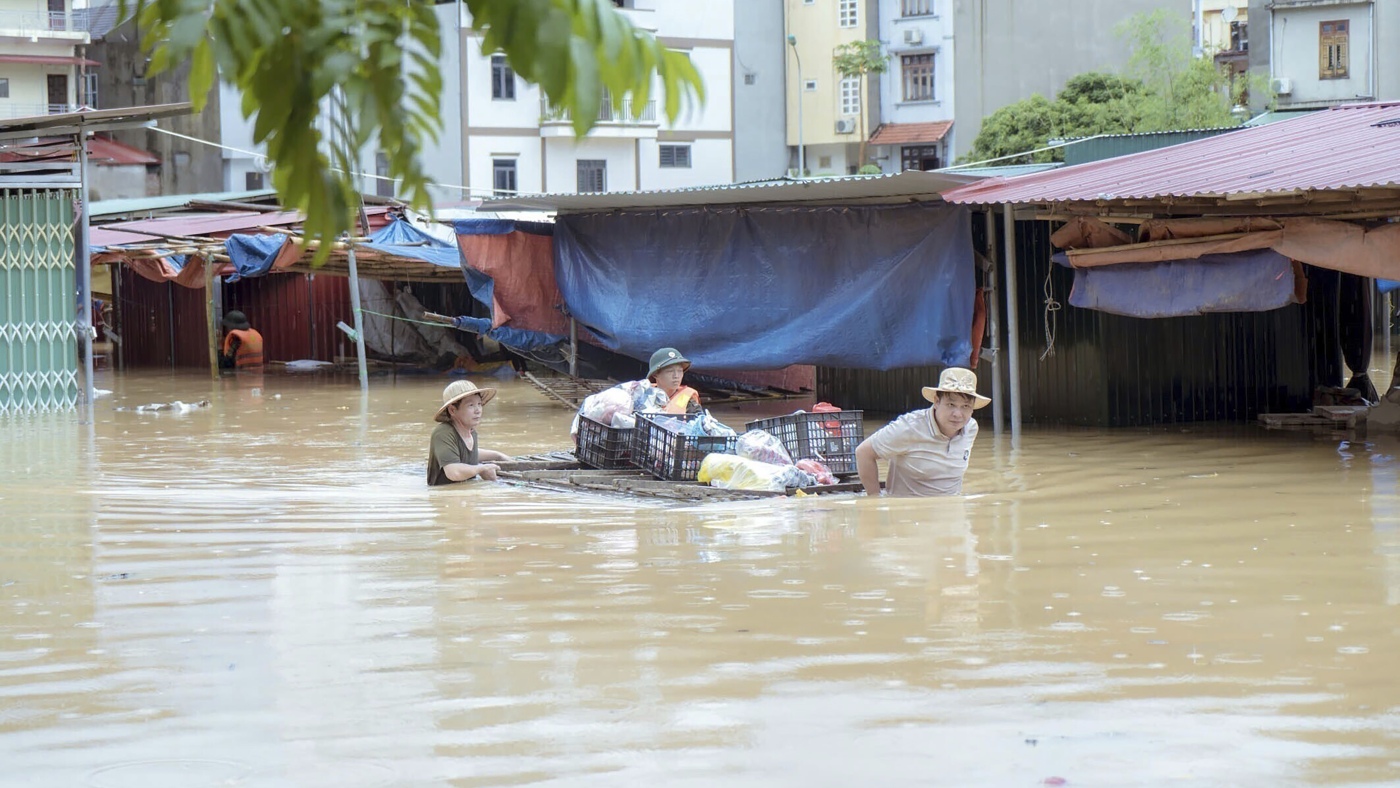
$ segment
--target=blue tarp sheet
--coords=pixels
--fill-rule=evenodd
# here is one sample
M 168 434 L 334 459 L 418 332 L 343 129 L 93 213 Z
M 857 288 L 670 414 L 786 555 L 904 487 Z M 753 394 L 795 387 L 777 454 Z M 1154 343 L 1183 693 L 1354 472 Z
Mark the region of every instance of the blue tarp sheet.
M 454 220 L 453 225 L 457 235 L 503 235 L 513 232 L 524 232 L 539 235 L 553 235 L 553 223 L 522 221 L 503 219 L 473 218 L 469 219 Z
M 467 316 L 454 317 L 454 327 L 488 337 L 507 347 L 519 350 L 533 350 L 554 345 L 565 341 L 565 337 L 545 333 L 512 328 L 507 326 L 492 328 L 492 318 L 479 318 Z
M 382 227 L 370 236 L 370 241 L 359 245 L 371 249 L 394 255 L 416 259 L 445 267 L 455 268 L 459 266 L 460 256 L 455 244 L 438 239 L 402 219 L 397 219 Z
M 262 234 L 258 235 L 234 234 L 226 238 L 225 247 L 235 271 L 227 277 L 227 282 L 235 282 L 243 278 L 263 276 L 270 270 L 279 252 L 287 240 L 286 234 Z
M 608 348 L 642 360 L 662 345 L 679 347 L 695 365 L 734 369 L 772 369 L 798 364 L 874 369 L 968 363 L 975 288 L 969 212 L 960 206 L 915 206 L 694 210 L 560 216 L 555 225 L 555 273 L 569 310 Z
M 1139 318 L 1177 317 L 1219 312 L 1261 312 L 1296 303 L 1294 263 L 1273 250 L 1258 250 L 1147 264 L 1123 264 L 1075 269 L 1075 278 L 1069 301 L 1072 306 Z M 1056 254 L 1055 261 L 1063 263 L 1063 254 Z

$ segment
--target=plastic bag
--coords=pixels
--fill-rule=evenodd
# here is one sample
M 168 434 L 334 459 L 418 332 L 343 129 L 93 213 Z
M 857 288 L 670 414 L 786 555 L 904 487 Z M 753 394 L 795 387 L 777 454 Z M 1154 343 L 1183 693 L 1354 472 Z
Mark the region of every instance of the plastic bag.
M 795 462 L 795 467 L 804 471 L 813 476 L 816 484 L 823 485 L 837 484 L 837 479 L 824 464 L 812 459 L 802 459 Z
M 806 486 L 800 477 L 794 477 L 793 471 L 802 476 L 807 475 L 792 466 L 779 466 L 729 454 L 709 454 L 704 458 L 697 476 L 698 481 L 723 489 L 782 492 L 791 486 Z
M 793 465 L 791 457 L 781 440 L 764 430 L 754 429 L 743 434 L 737 439 L 736 453 L 740 456 L 775 465 Z
M 591 395 L 585 398 L 575 416 L 571 426 L 571 435 L 577 436 L 580 417 L 585 416 L 604 425 L 610 425 L 614 416 L 618 413 L 631 413 L 633 397 L 621 384 Z
M 611 426 L 615 428 L 626 429 L 631 429 L 635 428 L 636 422 L 636 418 L 634 414 L 618 412 L 612 417 Z

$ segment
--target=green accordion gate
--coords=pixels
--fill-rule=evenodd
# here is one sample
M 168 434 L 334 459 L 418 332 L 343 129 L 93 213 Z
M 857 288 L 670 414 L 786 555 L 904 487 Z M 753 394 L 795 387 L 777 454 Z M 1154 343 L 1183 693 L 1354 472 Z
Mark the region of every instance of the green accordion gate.
M 73 189 L 15 190 L 0 189 L 0 414 L 51 411 L 75 408 L 78 400 L 76 326 L 77 289 L 76 284 Z

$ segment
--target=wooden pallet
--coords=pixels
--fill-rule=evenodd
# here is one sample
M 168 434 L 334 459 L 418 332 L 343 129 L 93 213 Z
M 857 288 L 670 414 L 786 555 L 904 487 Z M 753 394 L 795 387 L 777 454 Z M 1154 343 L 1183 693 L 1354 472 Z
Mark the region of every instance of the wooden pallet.
M 697 482 L 669 481 L 658 480 L 639 469 L 599 470 L 585 467 L 568 452 L 552 452 L 547 454 L 525 456 L 501 463 L 499 477 L 506 482 L 531 488 L 570 492 L 580 492 L 630 498 L 642 498 L 666 501 L 701 502 L 750 500 L 796 495 L 797 491 L 776 492 L 722 489 Z M 806 495 L 859 492 L 863 486 L 854 482 L 804 488 L 800 491 Z
M 1316 428 L 1350 430 L 1365 422 L 1369 408 L 1365 406 L 1316 406 L 1311 413 L 1262 413 L 1258 415 L 1259 422 L 1269 429 L 1312 429 Z

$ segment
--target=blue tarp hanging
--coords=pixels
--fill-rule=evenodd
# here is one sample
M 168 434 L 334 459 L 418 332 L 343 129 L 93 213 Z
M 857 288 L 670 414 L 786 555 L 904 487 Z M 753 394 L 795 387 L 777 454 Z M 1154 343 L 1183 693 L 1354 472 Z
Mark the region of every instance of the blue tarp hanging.
M 1205 255 L 1197 259 L 1141 264 L 1121 264 L 1075 269 L 1075 278 L 1069 301 L 1072 306 L 1139 318 L 1177 317 L 1220 312 L 1263 312 L 1296 303 L 1294 262 L 1279 253 L 1267 249 L 1219 255 Z M 1063 254 L 1056 254 L 1055 260 L 1064 264 Z
M 548 222 L 536 222 L 489 218 L 456 219 L 453 223 L 455 232 L 459 235 L 504 235 L 513 232 L 524 232 L 539 235 L 553 235 L 554 225 Z
M 367 242 L 358 245 L 388 254 L 420 260 L 440 266 L 454 268 L 458 267 L 460 258 L 456 245 L 439 239 L 402 219 L 396 219 L 373 233 Z
M 573 315 L 611 349 L 642 360 L 658 347 L 677 346 L 698 366 L 737 369 L 773 369 L 798 364 L 874 369 L 968 363 L 975 288 L 969 212 L 960 206 L 913 206 L 695 210 L 559 216 L 555 228 L 555 269 L 558 285 Z
M 225 248 L 235 269 L 234 273 L 228 276 L 226 281 L 235 282 L 243 278 L 263 276 L 268 272 L 287 239 L 286 234 L 268 234 L 262 235 L 232 234 L 225 240 Z
M 517 329 L 506 326 L 491 328 L 492 320 L 488 318 L 479 318 L 467 316 L 459 316 L 454 319 L 454 327 L 488 337 L 507 347 L 519 350 L 534 350 L 558 344 L 565 341 L 565 337 L 539 332 Z

